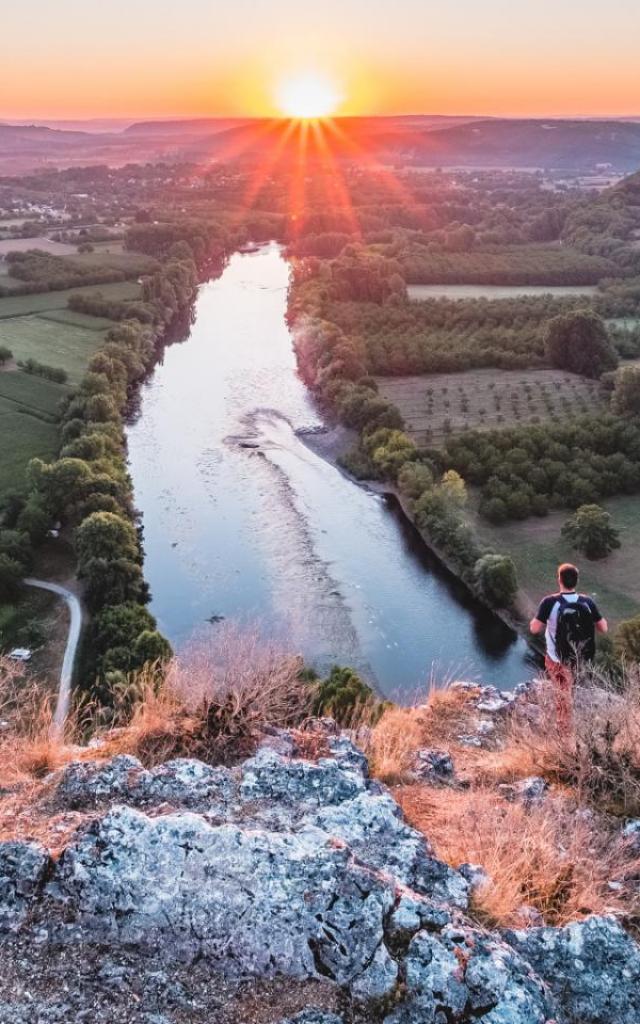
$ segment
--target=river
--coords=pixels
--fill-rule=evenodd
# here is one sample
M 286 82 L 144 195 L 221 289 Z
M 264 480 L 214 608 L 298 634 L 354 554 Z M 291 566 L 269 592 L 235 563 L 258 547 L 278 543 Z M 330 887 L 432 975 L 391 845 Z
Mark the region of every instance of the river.
M 255 623 L 321 669 L 335 663 L 355 665 L 384 695 L 407 701 L 430 679 L 475 678 L 508 688 L 531 675 L 524 643 L 480 605 L 432 558 L 399 512 L 387 500 L 356 484 L 304 444 L 295 431 L 323 425 L 310 394 L 299 378 L 285 317 L 289 266 L 275 243 L 251 253 L 235 253 L 218 279 L 201 285 L 189 338 L 166 348 L 161 362 L 143 385 L 135 417 L 128 429 L 129 459 L 137 506 L 143 514 L 146 576 L 152 589 L 151 608 L 162 630 L 178 650 L 197 632 L 219 629 L 220 618 Z

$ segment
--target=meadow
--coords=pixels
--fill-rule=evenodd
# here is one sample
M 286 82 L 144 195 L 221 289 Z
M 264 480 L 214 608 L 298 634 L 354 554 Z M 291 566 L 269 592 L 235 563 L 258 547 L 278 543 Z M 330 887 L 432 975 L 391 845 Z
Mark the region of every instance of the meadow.
M 0 499 L 12 491 L 25 491 L 25 470 L 30 459 L 37 457 L 50 462 L 56 456 L 59 445 L 58 431 L 55 423 L 49 419 L 41 419 L 18 407 L 7 399 L 0 397 L 0 433 L 4 439 L 10 439 L 10 443 L 4 443 L 0 448 Z
M 98 328 L 78 322 L 79 317 L 86 321 L 92 319 L 69 311 L 61 311 L 61 319 L 52 319 L 48 315 L 38 316 L 32 315 L 0 320 L 0 346 L 7 346 L 13 353 L 15 360 L 24 360 L 32 358 L 46 365 L 64 369 L 71 384 L 79 384 L 91 356 L 102 343 L 104 335 L 103 321 L 97 320 Z
M 477 299 L 509 299 L 524 296 L 532 297 L 546 295 L 559 297 L 568 296 L 592 295 L 597 293 L 597 286 L 589 285 L 511 285 L 469 284 L 409 284 L 407 290 L 410 301 L 418 301 L 440 297 L 454 300 Z
M 69 387 L 18 371 L 0 370 L 0 436 L 3 440 L 0 450 L 0 498 L 9 491 L 24 490 L 26 467 L 31 458 L 38 457 L 48 461 L 56 457 L 59 445 L 57 414 L 59 401 L 70 393 Z
M 491 429 L 544 422 L 565 416 L 568 409 L 577 414 L 586 414 L 605 407 L 605 399 L 598 383 L 584 377 L 558 370 L 546 369 L 522 371 L 480 369 L 458 373 L 417 376 L 376 378 L 380 394 L 398 407 L 411 437 L 420 445 L 438 445 L 453 433 L 469 429 Z
M 0 239 L 0 258 L 10 252 L 23 252 L 32 249 L 37 249 L 48 252 L 55 255 L 67 255 L 75 253 L 77 249 L 76 245 L 54 241 L 44 236 L 27 238 L 18 238 L 12 237 Z
M 543 518 L 534 517 L 522 522 L 510 522 L 494 526 L 477 513 L 477 495 L 472 491 L 470 506 L 467 512 L 479 539 L 513 558 L 517 570 L 521 603 L 527 616 L 534 614 L 541 596 L 555 590 L 555 574 L 558 564 L 572 557 L 577 560 L 581 570 L 580 589 L 594 596 L 612 626 L 640 613 L 640 498 L 636 496 L 618 496 L 600 502 L 611 513 L 613 525 L 620 531 L 621 547 L 602 561 L 589 561 L 567 550 L 566 542 L 561 539 L 561 529 L 568 516 L 568 512 L 553 512 Z
M 127 301 L 139 298 L 141 294 L 141 288 L 137 282 L 125 281 L 98 285 L 91 285 L 56 291 L 42 292 L 12 296 L 0 296 L 0 319 L 25 316 L 34 313 L 40 313 L 45 311 L 66 309 L 69 297 L 74 294 L 93 295 L 99 292 L 103 297 L 116 301 Z

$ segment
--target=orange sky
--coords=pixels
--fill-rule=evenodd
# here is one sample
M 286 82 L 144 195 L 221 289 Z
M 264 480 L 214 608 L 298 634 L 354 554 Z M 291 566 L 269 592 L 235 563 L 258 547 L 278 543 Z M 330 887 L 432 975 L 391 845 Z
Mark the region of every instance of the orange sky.
M 524 115 L 640 115 L 640 0 L 472 0 L 327 0 L 311 5 L 300 0 L 149 0 L 109 0 L 98 5 L 90 0 L 33 0 L 8 5 L 2 16 L 3 54 L 0 63 L 0 118 L 205 115 L 210 114 L 259 115 L 279 113 L 275 99 L 280 78 L 313 68 L 332 79 L 344 99 L 338 114 L 411 112 Z

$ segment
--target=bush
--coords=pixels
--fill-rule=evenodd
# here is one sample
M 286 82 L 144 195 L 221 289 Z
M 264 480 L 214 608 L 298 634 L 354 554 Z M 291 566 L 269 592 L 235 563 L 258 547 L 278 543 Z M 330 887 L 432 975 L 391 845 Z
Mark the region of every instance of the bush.
M 633 366 L 620 368 L 614 377 L 614 389 L 611 401 L 614 412 L 621 415 L 638 415 L 640 411 L 640 367 Z
M 328 677 L 315 684 L 315 694 L 312 700 L 311 708 L 314 715 L 331 717 L 344 727 L 352 724 L 361 714 L 365 707 L 380 714 L 384 705 L 376 697 L 371 687 L 362 680 L 355 671 L 347 667 L 333 666 Z
M 614 639 L 614 651 L 618 658 L 626 662 L 640 664 L 640 615 L 620 623 L 616 631 Z
M 515 565 L 511 557 L 495 554 L 486 554 L 477 561 L 474 570 L 476 583 L 479 594 L 492 606 L 506 608 L 512 605 L 518 590 L 517 578 Z
M 548 358 L 553 366 L 593 378 L 599 378 L 603 372 L 614 369 L 617 365 L 617 356 L 608 336 L 604 321 L 595 313 L 587 311 L 578 311 L 557 316 L 549 321 L 545 337 L 545 350 Z
M 588 558 L 593 560 L 605 558 L 612 550 L 620 547 L 619 532 L 611 526 L 611 515 L 598 505 L 591 504 L 580 506 L 564 525 L 561 532 L 563 538 L 569 542 L 571 546 Z

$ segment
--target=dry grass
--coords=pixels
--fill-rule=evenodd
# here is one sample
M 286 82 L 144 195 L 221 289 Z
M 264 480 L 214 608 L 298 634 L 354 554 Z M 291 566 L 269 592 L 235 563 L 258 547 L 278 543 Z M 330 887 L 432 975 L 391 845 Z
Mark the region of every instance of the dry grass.
M 501 926 L 523 925 L 522 907 L 535 908 L 549 924 L 561 925 L 593 913 L 636 915 L 640 912 L 640 898 L 636 880 L 640 871 L 640 858 L 633 851 L 630 843 L 604 827 L 596 817 L 578 813 L 568 798 L 558 797 L 528 808 L 519 803 L 508 803 L 494 790 L 481 787 L 458 791 L 433 789 L 423 786 L 406 786 L 395 793 L 411 823 L 425 833 L 439 857 L 454 866 L 466 862 L 482 864 L 491 880 L 474 893 L 473 908 L 477 916 L 488 923 Z
M 160 678 L 155 665 L 137 675 L 117 697 L 114 710 L 114 722 L 123 725 L 107 734 L 103 747 L 104 754 L 132 753 L 148 766 L 179 756 L 197 757 L 210 763 L 227 763 L 248 756 L 266 726 L 285 727 L 301 723 L 308 710 L 309 692 L 299 678 L 302 660 L 261 636 L 257 629 L 243 629 L 230 625 L 217 630 L 215 644 L 210 640 L 195 642 L 184 656 L 174 659 Z
M 478 776 L 485 781 L 508 781 L 534 774 L 573 790 L 579 803 L 595 806 L 604 811 L 618 815 L 635 816 L 640 814 L 640 673 L 637 666 L 627 670 L 614 692 L 606 677 L 590 673 L 576 690 L 572 731 L 568 735 L 558 731 L 552 685 L 545 681 L 538 682 L 530 697 L 511 718 L 504 747 L 492 755 L 485 755 L 478 767 Z
M 66 736 L 60 735 L 53 725 L 55 698 L 49 693 L 43 692 L 37 682 L 7 658 L 0 658 L 0 787 L 8 788 L 31 779 L 41 778 L 68 760 Z
M 466 731 L 470 718 L 473 714 L 473 702 L 479 691 L 446 686 L 438 687 L 432 684 L 429 688 L 425 703 L 409 708 L 391 706 L 385 710 L 377 723 L 372 728 L 356 730 L 357 739 L 369 758 L 372 774 L 389 785 L 406 782 L 413 755 L 420 749 L 426 747 L 443 747 L 448 749 L 455 745 L 455 737 Z

